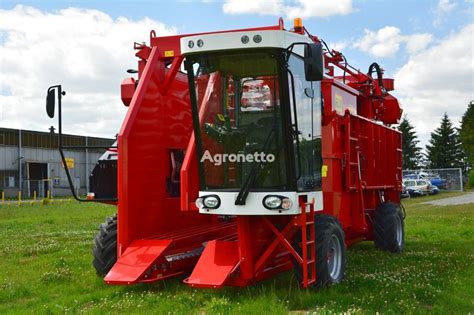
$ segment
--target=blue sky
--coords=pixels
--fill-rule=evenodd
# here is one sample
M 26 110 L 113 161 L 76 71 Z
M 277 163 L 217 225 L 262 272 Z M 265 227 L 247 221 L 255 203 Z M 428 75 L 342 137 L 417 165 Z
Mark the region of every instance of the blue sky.
M 354 41 L 364 33 L 364 29 L 377 30 L 388 25 L 393 25 L 400 29 L 403 34 L 420 33 L 432 33 L 436 38 L 441 38 L 473 20 L 473 3 L 468 1 L 458 1 L 452 11 L 445 13 L 437 11 L 438 1 L 416 0 L 383 1 L 367 0 L 353 2 L 353 12 L 349 14 L 305 19 L 304 24 L 312 33 L 324 39 L 328 42 Z M 114 18 L 122 16 L 135 20 L 139 20 L 146 17 L 159 21 L 167 25 L 176 27 L 178 33 L 191 33 L 196 32 L 270 25 L 276 24 L 278 19 L 277 15 L 245 14 L 237 14 L 231 15 L 223 13 L 223 1 L 94 1 L 13 1 L 1 0 L 0 9 L 11 9 L 20 3 L 47 11 L 53 11 L 69 7 L 96 9 L 104 12 Z M 373 58 L 348 47 L 344 52 L 356 66 L 365 67 Z M 400 54 L 393 57 L 380 60 L 389 74 L 402 65 L 408 58 L 406 54 Z M 284 16 L 286 26 L 291 27 L 292 21 Z M 434 22 L 440 18 L 439 26 Z
M 39 14 L 47 21 L 52 21 L 51 16 L 68 15 L 61 10 L 72 7 L 80 9 L 81 14 L 86 15 L 95 10 L 105 14 L 95 19 L 105 19 L 111 26 L 119 23 L 120 17 L 126 17 L 131 29 L 156 25 L 165 33 L 188 33 L 269 25 L 277 24 L 278 16 L 284 16 L 286 28 L 292 27 L 291 11 L 305 15 L 303 21 L 308 30 L 343 51 L 352 65 L 365 71 L 373 60 L 379 62 L 385 70 L 386 76 L 396 78 L 396 88 L 400 87 L 396 94 L 400 99 L 410 119 L 416 126 L 423 145 L 445 111 L 457 122 L 473 97 L 473 30 L 473 0 L 397 1 L 318 0 L 323 4 L 313 4 L 319 1 L 303 0 L 285 1 L 281 0 L 225 1 L 16 1 L 0 0 L 0 18 L 15 16 L 15 21 L 28 24 L 29 19 L 38 19 Z M 30 101 L 36 96 L 21 91 L 3 74 L 0 78 L 0 126 L 19 127 L 26 129 L 40 129 L 50 122 L 26 117 L 23 121 L 12 116 L 22 114 L 6 107 Z M 107 135 L 118 129 L 125 110 L 120 108 L 113 117 L 100 117 L 92 122 L 85 122 L 87 115 L 76 115 L 77 120 L 71 120 L 74 130 L 101 135 Z M 8 43 L 18 33 L 36 32 L 26 26 L 17 28 L 0 23 L 1 45 L 0 55 L 2 68 L 8 69 L 13 61 L 10 57 L 14 43 Z M 124 70 L 130 64 L 115 64 L 121 72 L 112 71 L 114 76 L 123 72 L 122 77 L 108 79 L 107 73 L 96 73 L 105 80 L 102 90 L 95 90 L 98 101 L 119 92 L 116 87 L 105 86 L 119 83 L 125 75 Z M 68 88 L 76 93 L 75 106 L 94 107 L 93 103 L 81 105 L 79 96 L 87 94 L 74 86 L 80 84 L 81 75 Z M 443 75 L 451 70 L 461 73 L 462 87 L 445 83 L 447 79 L 452 82 L 454 76 L 451 72 L 443 79 Z M 92 56 L 99 49 L 97 44 L 90 46 L 90 52 L 86 52 L 88 40 L 81 47 L 82 55 Z M 148 32 L 130 33 L 130 46 L 134 39 L 147 38 Z M 108 45 L 115 38 L 103 32 L 103 45 Z M 59 24 L 51 25 L 48 33 L 56 34 L 55 28 L 63 28 L 59 19 Z M 467 69 L 458 69 L 451 66 L 461 61 L 466 65 Z M 35 55 L 33 47 L 24 48 Z M 86 31 L 79 31 L 86 40 Z M 99 91 L 111 91 L 109 96 Z M 103 115 L 111 115 L 108 109 Z M 35 37 L 46 36 L 44 32 Z M 125 59 L 117 57 L 118 63 Z M 46 53 L 46 49 L 35 54 Z M 81 78 L 87 80 L 87 74 Z M 252 4 L 256 9 L 249 9 Z M 28 7 L 35 11 L 30 13 Z M 69 73 L 61 73 L 69 77 Z

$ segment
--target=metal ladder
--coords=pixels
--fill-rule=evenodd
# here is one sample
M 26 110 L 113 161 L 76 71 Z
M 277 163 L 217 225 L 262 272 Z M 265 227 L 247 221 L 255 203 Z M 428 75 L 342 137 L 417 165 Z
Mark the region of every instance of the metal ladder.
M 302 218 L 303 218 L 301 227 L 302 237 L 302 259 L 303 287 L 306 288 L 312 284 L 316 282 L 316 255 L 315 232 L 314 209 L 314 202 L 309 203 L 304 203 L 304 213 L 302 213 Z M 310 228 L 309 239 L 307 231 L 308 227 Z M 308 206 L 309 208 L 309 212 L 307 212 Z M 307 219 L 309 214 L 309 220 Z
M 360 170 L 359 169 L 360 166 L 358 158 L 358 150 L 356 146 L 356 154 L 355 158 L 352 153 L 352 144 L 358 144 L 359 138 L 351 136 L 351 120 L 350 116 L 346 116 L 344 121 L 345 129 L 345 183 L 346 189 L 350 191 L 359 191 L 359 176 L 353 176 L 353 172 L 357 174 Z

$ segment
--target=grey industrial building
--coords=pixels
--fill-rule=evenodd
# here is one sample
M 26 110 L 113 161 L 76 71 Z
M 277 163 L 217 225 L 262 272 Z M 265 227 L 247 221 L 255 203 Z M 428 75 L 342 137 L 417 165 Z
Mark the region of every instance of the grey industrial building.
M 39 198 L 44 197 L 49 193 L 52 197 L 71 195 L 65 171 L 58 149 L 58 134 L 53 133 L 14 129 L 0 128 L 0 194 L 2 190 L 7 198 L 17 197 L 20 190 L 24 198 L 32 197 L 36 194 Z M 99 149 L 73 149 L 75 150 L 64 150 L 76 192 L 84 196 L 89 189 L 89 175 L 100 157 L 105 150 Z M 63 135 L 63 146 L 111 146 L 116 139 L 101 138 L 73 135 Z

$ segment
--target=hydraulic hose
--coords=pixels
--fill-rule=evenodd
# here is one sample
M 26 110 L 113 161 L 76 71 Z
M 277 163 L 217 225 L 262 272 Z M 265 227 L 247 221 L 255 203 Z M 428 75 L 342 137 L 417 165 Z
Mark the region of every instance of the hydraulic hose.
M 368 71 L 368 75 L 371 76 L 374 71 L 374 68 L 377 74 L 377 78 L 378 82 L 379 85 L 382 90 L 386 90 L 385 89 L 383 85 L 383 79 L 382 81 L 383 76 L 382 71 L 378 63 L 374 62 L 369 67 Z

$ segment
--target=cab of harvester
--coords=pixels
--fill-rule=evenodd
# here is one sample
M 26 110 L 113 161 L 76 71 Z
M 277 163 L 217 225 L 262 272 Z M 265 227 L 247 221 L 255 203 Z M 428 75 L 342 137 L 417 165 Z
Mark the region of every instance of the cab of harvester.
M 118 137 L 117 148 L 117 170 L 118 214 L 102 224 L 94 244 L 94 267 L 108 284 L 129 284 L 154 281 L 180 275 L 188 276 L 183 282 L 196 287 L 244 286 L 293 268 L 302 287 L 329 285 L 341 281 L 345 272 L 346 247 L 361 240 L 373 240 L 377 248 L 400 253 L 404 244 L 404 226 L 399 194 L 401 190 L 401 134 L 389 125 L 398 122 L 402 112 L 397 100 L 388 93 L 394 88 L 393 80 L 383 78 L 383 70 L 374 62 L 366 74 L 350 66 L 342 53 L 329 49 L 323 40 L 309 34 L 297 18 L 293 29 L 285 30 L 282 20 L 275 26 L 197 34 L 159 37 L 152 30 L 149 45 L 135 43 L 136 55 L 139 59 L 137 77 L 124 79 L 121 88 L 122 101 L 129 108 Z M 97 172 L 96 183 L 107 183 L 99 178 Z
M 321 176 L 321 117 L 322 111 L 321 82 L 323 75 L 323 59 L 322 44 L 313 42 L 306 36 L 281 30 L 248 31 L 185 37 L 181 39 L 182 52 L 186 57 L 185 63 L 188 76 L 197 156 L 199 165 L 200 191 L 196 203 L 201 213 L 224 215 L 287 215 L 300 213 L 298 195 L 303 191 L 309 200 L 318 200 L 317 209 L 322 209 Z

